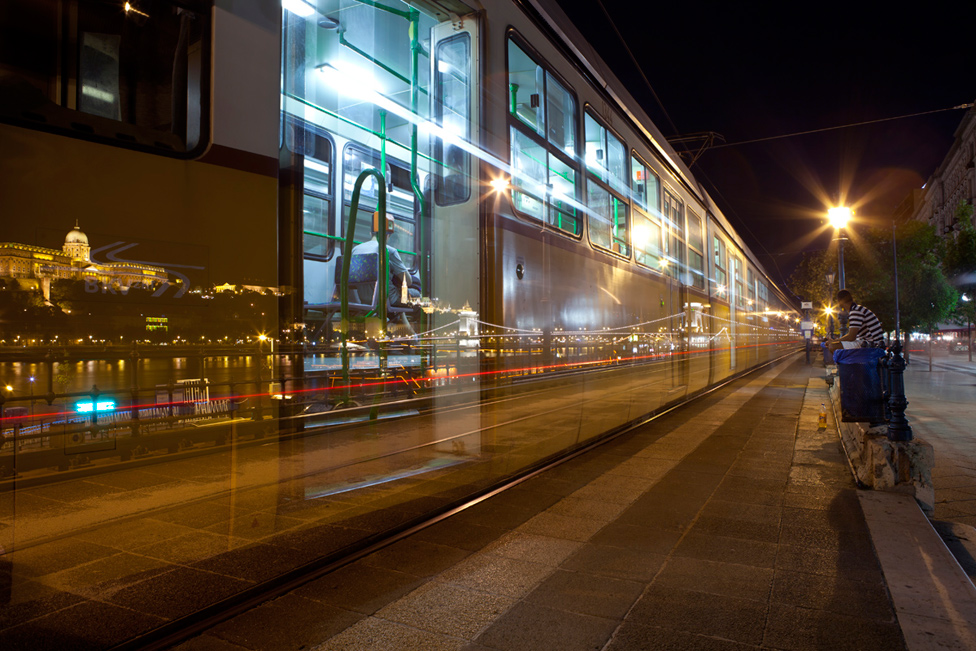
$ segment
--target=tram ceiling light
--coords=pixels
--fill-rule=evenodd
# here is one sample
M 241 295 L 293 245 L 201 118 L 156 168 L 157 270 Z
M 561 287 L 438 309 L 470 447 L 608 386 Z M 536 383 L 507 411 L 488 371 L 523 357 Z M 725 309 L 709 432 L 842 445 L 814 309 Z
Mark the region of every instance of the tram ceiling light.
M 839 206 L 837 207 L 832 207 L 828 209 L 828 218 L 832 226 L 836 229 L 841 229 L 845 227 L 852 217 L 853 212 L 849 207 Z

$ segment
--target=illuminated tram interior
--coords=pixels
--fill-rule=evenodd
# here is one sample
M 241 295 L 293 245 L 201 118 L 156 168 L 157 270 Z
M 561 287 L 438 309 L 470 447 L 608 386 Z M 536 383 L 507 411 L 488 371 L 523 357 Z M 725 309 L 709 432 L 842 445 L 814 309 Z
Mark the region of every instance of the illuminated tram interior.
M 4 627 L 61 631 L 56 604 L 97 603 L 130 617 L 97 633 L 108 646 L 134 639 L 313 563 L 325 563 L 471 499 L 562 455 L 797 348 L 797 313 L 681 161 L 598 56 L 582 62 L 564 42 L 581 38 L 553 1 L 491 1 L 469 6 L 458 0 L 288 0 L 133 2 L 13 0 L 0 14 L 0 177 L 0 259 L 0 606 L 13 613 Z

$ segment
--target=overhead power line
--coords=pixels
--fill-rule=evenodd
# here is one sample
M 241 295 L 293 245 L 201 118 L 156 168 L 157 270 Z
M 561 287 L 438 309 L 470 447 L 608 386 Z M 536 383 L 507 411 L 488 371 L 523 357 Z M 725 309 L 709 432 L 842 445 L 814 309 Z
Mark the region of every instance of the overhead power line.
M 974 103 L 969 103 L 942 109 L 933 110 L 898 116 L 877 119 L 798 132 L 735 142 L 711 145 L 710 149 L 715 149 L 767 141 L 841 129 L 884 122 L 955 110 L 965 109 L 969 109 L 973 107 Z
M 678 130 L 663 104 L 637 60 L 626 41 L 623 37 L 601 0 L 597 0 L 598 5 L 609 22 L 614 31 L 630 58 L 632 62 L 640 74 L 644 82 L 654 98 L 674 132 L 677 134 Z

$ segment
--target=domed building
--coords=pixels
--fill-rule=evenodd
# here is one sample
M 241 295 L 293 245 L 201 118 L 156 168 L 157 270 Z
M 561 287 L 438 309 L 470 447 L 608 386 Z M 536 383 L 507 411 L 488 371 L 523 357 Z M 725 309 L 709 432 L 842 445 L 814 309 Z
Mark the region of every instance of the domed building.
M 66 236 L 63 251 L 65 255 L 69 256 L 74 260 L 79 260 L 83 262 L 90 262 L 90 248 L 87 236 L 79 227 L 77 219 L 74 228 Z
M 91 261 L 91 247 L 88 237 L 76 221 L 74 228 L 67 233 L 61 250 L 18 243 L 0 242 L 0 278 L 16 279 L 22 288 L 40 290 L 46 300 L 50 300 L 50 286 L 52 281 L 60 279 L 85 280 L 96 291 L 126 291 L 134 285 L 141 285 L 151 289 L 168 280 L 168 274 L 163 267 L 130 262 L 97 263 Z

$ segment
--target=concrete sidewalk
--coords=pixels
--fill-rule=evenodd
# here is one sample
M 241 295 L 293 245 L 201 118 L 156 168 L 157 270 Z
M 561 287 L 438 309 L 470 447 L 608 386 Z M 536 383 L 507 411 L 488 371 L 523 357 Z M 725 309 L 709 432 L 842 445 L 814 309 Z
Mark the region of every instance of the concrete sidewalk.
M 929 373 L 929 359 L 924 355 L 916 353 L 904 374 L 906 393 L 909 403 L 906 414 L 916 435 L 928 441 L 935 449 L 936 463 L 933 473 L 935 500 L 934 520 L 955 522 L 976 527 L 976 362 L 969 363 L 967 354 L 936 356 L 932 359 L 932 371 Z
M 926 635 L 941 648 L 969 648 L 962 633 L 937 629 L 938 616 L 913 624 L 906 643 L 854 484 L 833 426 L 818 431 L 816 418 L 827 395 L 821 369 L 800 362 L 782 364 L 742 380 L 341 569 L 222 624 L 178 647 L 183 650 L 298 649 L 519 649 L 920 649 Z M 869 506 L 875 523 L 887 521 L 885 497 Z M 912 598 L 898 612 L 914 616 L 924 600 Z

